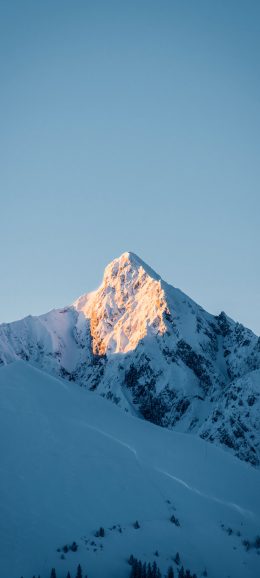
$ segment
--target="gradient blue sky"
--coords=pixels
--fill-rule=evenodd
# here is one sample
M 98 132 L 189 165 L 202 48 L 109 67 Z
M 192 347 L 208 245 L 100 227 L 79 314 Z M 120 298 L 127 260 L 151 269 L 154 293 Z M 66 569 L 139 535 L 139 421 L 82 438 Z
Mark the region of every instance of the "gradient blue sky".
M 37 314 L 68 303 L 99 284 L 105 264 L 126 250 L 134 251 L 171 283 L 183 290 L 212 313 L 223 310 L 260 334 L 260 298 L 259 237 L 260 213 L 259 175 L 260 93 L 260 2 L 249 0 L 70 0 L 0 0 L 1 116 L 0 144 L 1 207 L 0 248 L 1 256 L 0 321 L 14 320 L 30 313 Z

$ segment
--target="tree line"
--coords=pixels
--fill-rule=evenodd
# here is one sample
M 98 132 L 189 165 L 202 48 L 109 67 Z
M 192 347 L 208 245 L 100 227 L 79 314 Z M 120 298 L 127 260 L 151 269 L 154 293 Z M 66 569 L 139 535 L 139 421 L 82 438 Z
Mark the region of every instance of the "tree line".
M 128 561 L 131 566 L 130 578 L 162 578 L 162 574 L 158 565 L 154 560 L 153 564 L 144 562 L 138 559 L 131 555 Z M 190 570 L 185 570 L 183 566 L 182 566 L 177 570 L 177 574 L 175 574 L 172 565 L 168 569 L 168 570 L 165 578 L 197 578 L 196 574 L 192 574 Z
M 128 560 L 128 562 L 131 567 L 129 578 L 163 578 L 162 573 L 156 561 L 152 563 L 147 563 L 137 559 L 131 554 Z M 190 570 L 188 569 L 185 570 L 183 566 L 177 569 L 176 574 L 172 566 L 170 566 L 164 578 L 197 578 L 196 574 L 192 574 Z M 75 575 L 73 575 L 68 571 L 66 575 L 66 578 L 88 578 L 87 574 L 83 574 L 82 568 L 79 563 Z M 55 568 L 51 568 L 50 578 L 58 578 Z M 180 560 L 179 554 L 177 552 L 175 559 L 176 563 L 179 564 Z M 41 575 L 35 575 L 31 578 L 41 578 Z M 205 572 L 204 576 L 208 575 Z M 64 574 L 62 578 L 65 578 Z

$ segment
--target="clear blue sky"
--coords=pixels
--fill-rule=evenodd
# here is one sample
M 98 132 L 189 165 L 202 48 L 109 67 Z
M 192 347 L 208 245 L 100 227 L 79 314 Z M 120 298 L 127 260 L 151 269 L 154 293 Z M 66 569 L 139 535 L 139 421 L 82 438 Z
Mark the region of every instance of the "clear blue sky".
M 171 283 L 180 288 L 214 314 L 222 309 L 260 334 L 260 269 L 259 265 L 260 193 L 259 189 L 260 79 L 260 0 L 43 0 L 0 0 L 1 110 L 0 153 L 1 211 L 0 244 L 1 260 L 0 321 L 14 320 L 30 313 L 37 314 L 68 303 L 99 284 L 104 266 L 127 249 L 134 251 Z

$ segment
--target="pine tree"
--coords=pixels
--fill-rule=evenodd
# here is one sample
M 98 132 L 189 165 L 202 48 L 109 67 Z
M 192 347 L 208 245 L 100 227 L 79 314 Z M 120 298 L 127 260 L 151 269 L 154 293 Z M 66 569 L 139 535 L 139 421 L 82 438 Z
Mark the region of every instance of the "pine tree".
M 257 534 L 255 541 L 255 547 L 256 549 L 260 549 L 260 536 L 258 535 Z
M 105 531 L 103 527 L 100 527 L 95 534 L 96 537 L 104 537 L 105 535 Z
M 76 578 L 82 578 L 82 569 L 80 563 L 77 568 L 77 571 Z
M 135 560 L 134 556 L 132 555 L 134 554 L 131 554 L 128 560 L 128 564 L 130 565 L 134 565 L 133 564 Z
M 142 565 L 141 561 L 138 561 L 135 557 L 132 566 L 132 568 L 130 578 L 142 578 Z
M 178 566 L 180 563 L 180 557 L 179 552 L 177 552 L 174 559 L 175 562 Z
M 172 566 L 171 565 L 168 569 L 167 576 L 167 578 L 174 578 L 174 574 Z
M 69 573 L 68 571 L 67 576 L 66 578 L 71 578 L 70 571 Z
M 179 578 L 185 578 L 185 574 L 183 566 L 182 565 L 179 571 Z
M 180 523 L 177 517 L 173 514 L 172 515 L 170 519 L 170 521 L 178 527 L 180 526 Z
M 130 578 L 137 578 L 137 562 L 136 558 L 133 558 L 132 566 L 131 571 Z
M 55 568 L 52 568 L 50 578 L 56 578 L 56 572 Z

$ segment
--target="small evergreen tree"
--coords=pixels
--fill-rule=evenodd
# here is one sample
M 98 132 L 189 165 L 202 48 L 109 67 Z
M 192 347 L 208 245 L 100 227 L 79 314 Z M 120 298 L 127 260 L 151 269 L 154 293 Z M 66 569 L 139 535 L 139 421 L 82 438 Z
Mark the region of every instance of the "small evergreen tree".
M 260 549 L 260 536 L 258 535 L 257 534 L 255 541 L 255 547 L 258 549 Z
M 103 527 L 100 527 L 95 534 L 96 537 L 104 537 L 105 535 L 105 531 Z
M 135 560 L 134 556 L 132 555 L 134 554 L 131 554 L 128 560 L 128 564 L 130 565 L 134 565 L 133 564 Z
M 172 515 L 170 519 L 170 521 L 178 527 L 180 526 L 180 523 L 177 517 L 173 514 Z
M 142 574 L 143 570 L 143 566 L 140 560 L 130 556 L 130 559 L 128 559 L 132 562 L 131 564 L 132 568 L 131 571 L 130 578 L 143 578 Z M 144 577 L 146 578 L 146 576 Z
M 76 578 L 82 578 L 82 569 L 80 563 L 77 568 L 77 571 Z
M 133 526 L 135 529 L 139 529 L 140 527 L 140 525 L 138 521 L 136 520 L 133 525 Z
M 185 575 L 184 568 L 182 565 L 179 571 L 179 578 L 185 578 Z
M 174 561 L 178 566 L 180 563 L 180 557 L 179 552 L 177 552 L 174 559 Z
M 52 568 L 50 578 L 56 578 L 56 572 L 55 568 Z
M 132 566 L 131 571 L 130 578 L 136 578 L 136 569 L 137 561 L 134 557 L 132 564 L 130 565 Z
M 71 575 L 69 571 L 67 574 L 67 577 L 65 578 L 71 578 Z
M 174 572 L 172 567 L 171 565 L 168 569 L 167 576 L 167 578 L 174 578 Z

